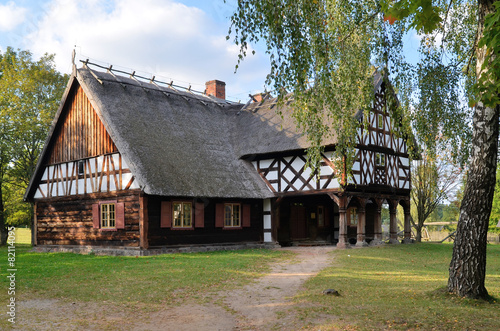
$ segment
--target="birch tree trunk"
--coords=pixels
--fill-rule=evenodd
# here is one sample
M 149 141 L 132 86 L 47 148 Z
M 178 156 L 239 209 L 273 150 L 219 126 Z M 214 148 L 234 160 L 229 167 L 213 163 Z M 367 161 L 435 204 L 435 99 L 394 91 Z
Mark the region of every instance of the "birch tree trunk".
M 471 161 L 464 196 L 462 201 L 451 263 L 449 270 L 448 291 L 462 297 L 488 299 L 488 293 L 485 287 L 486 261 L 486 247 L 488 226 L 495 184 L 498 145 L 499 123 L 499 107 L 491 108 L 479 102 L 476 107 L 473 119 L 473 131 Z M 484 28 L 484 17 L 494 9 L 492 0 L 479 0 L 479 15 L 478 40 L 482 37 Z M 477 50 L 477 66 L 476 71 L 478 78 L 482 73 L 482 66 L 485 60 L 486 47 Z

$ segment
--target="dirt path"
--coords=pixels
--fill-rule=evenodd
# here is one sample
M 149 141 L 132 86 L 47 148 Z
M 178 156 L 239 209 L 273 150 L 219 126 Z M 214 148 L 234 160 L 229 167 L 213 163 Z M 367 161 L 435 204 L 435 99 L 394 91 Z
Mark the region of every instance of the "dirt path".
M 255 282 L 242 288 L 218 294 L 214 301 L 218 303 L 209 305 L 189 304 L 154 312 L 146 311 L 140 308 L 123 310 L 118 307 L 107 307 L 97 303 L 73 303 L 69 305 L 58 300 L 32 300 L 19 303 L 19 322 L 17 327 L 24 330 L 178 330 L 195 331 L 218 330 L 293 330 L 300 328 L 294 315 L 288 313 L 294 304 L 291 299 L 298 292 L 305 281 L 330 264 L 331 255 L 327 254 L 335 247 L 282 248 L 297 253 L 296 259 L 275 265 L 269 273 Z

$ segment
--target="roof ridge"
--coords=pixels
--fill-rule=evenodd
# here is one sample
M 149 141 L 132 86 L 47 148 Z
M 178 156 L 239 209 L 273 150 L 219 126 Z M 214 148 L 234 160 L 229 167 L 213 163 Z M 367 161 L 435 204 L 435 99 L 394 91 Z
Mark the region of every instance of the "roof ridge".
M 226 105 L 240 105 L 240 103 L 216 98 L 205 94 L 205 92 L 194 90 L 190 86 L 186 87 L 174 84 L 172 79 L 169 83 L 157 80 L 155 74 L 150 78 L 139 75 L 136 74 L 136 71 L 129 72 L 122 70 L 113 68 L 113 64 L 107 67 L 91 62 L 88 59 L 84 61 L 80 60 L 83 64 L 83 68 L 88 70 L 101 85 L 103 81 L 120 83 L 119 84 L 123 86 L 126 85 L 138 86 L 144 89 L 160 91 L 169 97 L 168 89 L 184 98 L 191 98 L 199 101 L 203 103 L 206 102 L 212 102 L 220 105 L 224 107 Z M 107 73 L 114 77 L 114 80 L 98 77 L 94 71 L 101 73 L 105 73 L 102 71 L 93 69 L 88 66 L 90 65 L 101 69 L 105 69 Z M 119 78 L 127 78 L 132 79 L 138 84 L 134 84 L 122 80 Z M 127 75 L 130 77 L 123 76 L 123 74 Z M 161 87 L 159 84 L 165 85 Z

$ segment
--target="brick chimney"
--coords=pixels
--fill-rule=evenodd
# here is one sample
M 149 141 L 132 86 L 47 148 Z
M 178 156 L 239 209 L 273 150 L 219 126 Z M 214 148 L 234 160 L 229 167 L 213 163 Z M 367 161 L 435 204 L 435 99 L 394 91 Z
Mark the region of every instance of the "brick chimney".
M 214 80 L 206 82 L 206 90 L 205 94 L 209 96 L 214 96 L 220 99 L 225 99 L 225 82 L 224 82 L 217 80 Z

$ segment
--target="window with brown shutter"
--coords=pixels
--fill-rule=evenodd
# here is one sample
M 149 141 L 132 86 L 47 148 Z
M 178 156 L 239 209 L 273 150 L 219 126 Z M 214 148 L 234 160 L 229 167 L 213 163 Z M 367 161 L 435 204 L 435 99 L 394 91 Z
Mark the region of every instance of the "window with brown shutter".
M 161 214 L 160 227 L 163 228 L 170 228 L 172 223 L 172 205 L 170 201 L 162 201 L 161 204 Z
M 250 227 L 251 225 L 251 215 L 250 210 L 251 212 L 251 206 L 248 204 L 243 204 L 242 209 L 242 226 L 245 227 Z
M 205 206 L 204 203 L 195 203 L 195 213 L 194 211 L 195 227 L 198 228 L 203 228 L 204 226 L 204 210 Z
M 99 229 L 103 231 L 114 231 L 118 229 L 125 229 L 125 220 L 124 203 L 118 203 L 115 201 L 102 201 L 92 205 L 92 209 L 93 227 Z
M 217 204 L 216 205 L 216 211 L 215 226 L 219 228 L 220 228 L 224 227 L 224 204 L 220 203 L 219 203 Z

